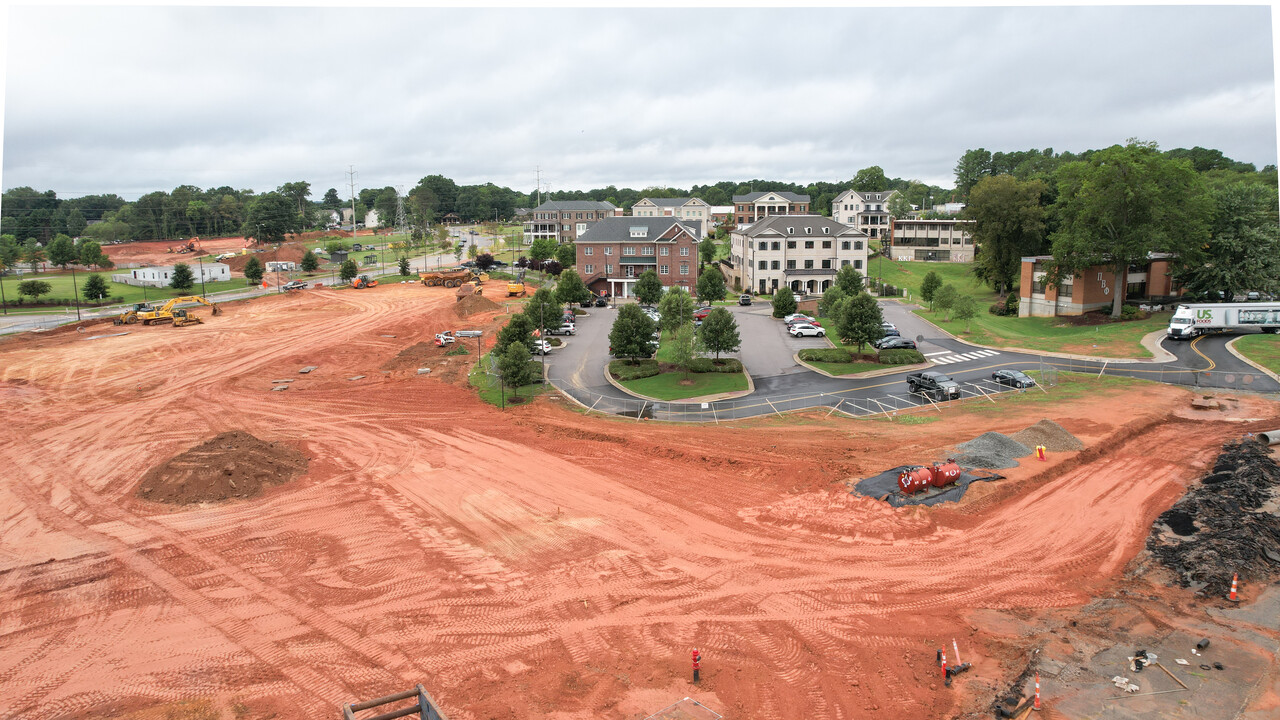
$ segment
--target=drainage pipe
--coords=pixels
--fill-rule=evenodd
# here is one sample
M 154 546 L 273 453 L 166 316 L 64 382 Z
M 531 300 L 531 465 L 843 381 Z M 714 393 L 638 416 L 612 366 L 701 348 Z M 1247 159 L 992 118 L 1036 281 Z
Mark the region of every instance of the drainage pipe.
M 1276 429 L 1256 434 L 1256 437 L 1263 443 L 1267 445 L 1276 445 L 1280 444 L 1280 429 Z

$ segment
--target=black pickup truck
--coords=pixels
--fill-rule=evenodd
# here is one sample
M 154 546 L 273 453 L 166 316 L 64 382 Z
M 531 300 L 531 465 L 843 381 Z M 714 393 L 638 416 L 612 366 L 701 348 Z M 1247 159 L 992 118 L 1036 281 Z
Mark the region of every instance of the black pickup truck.
M 924 394 L 936 401 L 942 401 L 960 398 L 960 386 L 948 376 L 937 372 L 927 371 L 909 374 L 906 379 L 908 386 L 909 392 Z

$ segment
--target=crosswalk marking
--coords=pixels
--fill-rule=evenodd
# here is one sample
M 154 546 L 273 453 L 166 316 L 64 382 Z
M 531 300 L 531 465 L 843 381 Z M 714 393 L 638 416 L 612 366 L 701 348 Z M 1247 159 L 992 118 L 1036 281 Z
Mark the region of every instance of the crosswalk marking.
M 938 351 L 938 352 L 929 353 L 923 354 L 927 357 L 941 355 L 945 355 L 954 352 L 949 350 Z
M 998 351 L 988 350 L 984 349 L 966 353 L 956 353 L 953 351 L 944 351 L 945 357 L 932 357 L 941 353 L 932 353 L 925 356 L 933 358 L 930 360 L 937 364 L 948 364 L 968 361 L 997 355 Z

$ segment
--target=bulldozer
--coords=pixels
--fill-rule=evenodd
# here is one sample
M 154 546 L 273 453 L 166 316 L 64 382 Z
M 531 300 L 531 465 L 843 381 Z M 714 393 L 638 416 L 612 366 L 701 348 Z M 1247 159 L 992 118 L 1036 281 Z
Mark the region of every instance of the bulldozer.
M 473 281 L 462 284 L 456 291 L 456 300 L 460 301 L 472 295 L 483 295 L 483 288 L 480 282 Z
M 378 285 L 378 281 L 369 277 L 368 275 L 361 275 L 352 281 L 351 286 L 356 289 L 360 289 L 376 287 Z
M 174 310 L 175 306 L 182 303 L 197 302 L 212 307 L 212 315 L 218 315 L 222 312 L 218 305 L 200 296 L 183 296 L 169 300 L 160 306 L 154 306 L 149 303 L 138 303 L 112 320 L 115 325 L 135 324 L 140 322 L 145 325 L 164 323 L 172 323 L 177 327 L 203 323 L 198 317 L 189 314 L 186 309 Z

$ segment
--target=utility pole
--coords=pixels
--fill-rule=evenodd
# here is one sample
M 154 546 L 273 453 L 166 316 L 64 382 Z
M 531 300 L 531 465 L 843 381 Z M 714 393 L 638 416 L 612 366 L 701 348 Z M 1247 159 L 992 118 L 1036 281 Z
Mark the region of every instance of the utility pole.
M 535 208 L 541 204 L 540 195 L 540 189 L 541 185 L 540 178 L 540 166 L 536 166 L 536 187 L 537 201 L 535 204 Z
M 76 283 L 74 265 L 71 269 L 71 273 L 73 285 L 73 296 L 75 301 L 77 316 L 77 322 L 81 321 L 81 316 L 78 295 L 78 289 Z
M 349 169 L 348 173 L 349 177 L 350 194 L 352 214 L 352 232 L 353 242 L 356 237 L 356 216 L 354 190 L 354 181 L 357 174 L 354 170 L 353 165 L 349 165 Z

